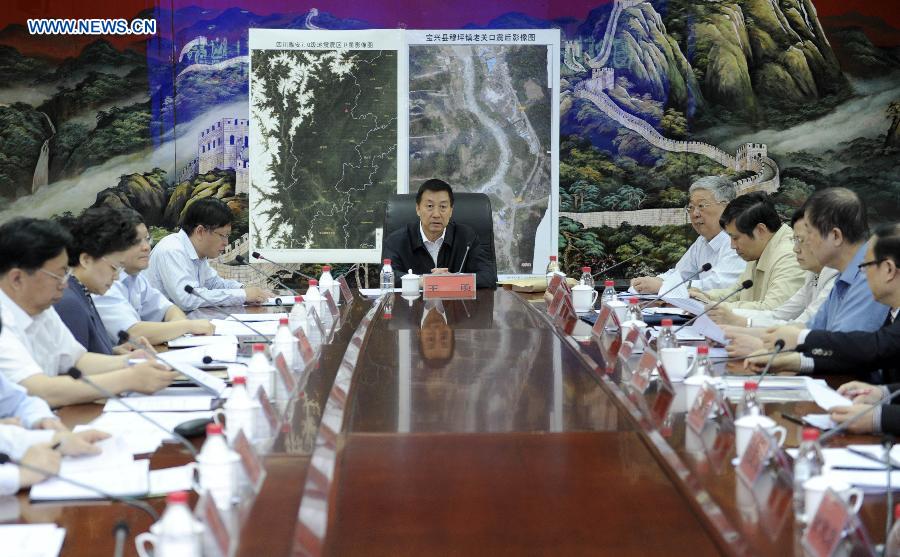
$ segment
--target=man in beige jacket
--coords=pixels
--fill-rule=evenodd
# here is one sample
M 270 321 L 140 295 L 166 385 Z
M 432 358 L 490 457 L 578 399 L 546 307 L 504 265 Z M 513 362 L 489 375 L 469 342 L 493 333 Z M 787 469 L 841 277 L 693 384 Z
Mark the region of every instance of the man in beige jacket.
M 763 192 L 752 192 L 736 198 L 727 205 L 720 219 L 720 223 L 731 239 L 731 246 L 748 264 L 736 283 L 728 288 L 703 292 L 691 290 L 692 296 L 706 303 L 713 303 L 720 300 L 738 288 L 742 282 L 748 279 L 753 281 L 753 286 L 742 291 L 729 299 L 729 306 L 734 308 L 770 310 L 780 306 L 804 285 L 805 276 L 793 253 L 793 238 L 791 228 L 782 223 L 769 196 Z

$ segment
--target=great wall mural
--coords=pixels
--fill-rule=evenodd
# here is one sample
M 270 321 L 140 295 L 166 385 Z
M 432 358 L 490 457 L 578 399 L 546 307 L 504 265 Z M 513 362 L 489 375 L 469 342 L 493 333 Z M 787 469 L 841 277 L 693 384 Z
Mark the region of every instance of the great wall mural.
M 896 219 L 900 208 L 900 22 L 886 0 L 850 4 L 833 0 L 656 0 L 576 1 L 561 7 L 526 1 L 493 3 L 483 11 L 432 21 L 442 4 L 431 0 L 359 7 L 356 14 L 332 15 L 326 5 L 298 7 L 288 14 L 264 9 L 265 2 L 223 9 L 199 1 L 171 12 L 165 4 L 146 11 L 144 2 L 122 1 L 123 17 L 155 17 L 160 34 L 138 40 L 115 37 L 32 37 L 22 27 L 29 14 L 6 11 L 0 23 L 0 222 L 20 214 L 46 217 L 96 204 L 128 205 L 143 213 L 155 236 L 166 235 L 192 200 L 212 195 L 224 199 L 238 216 L 230 247 L 220 265 L 225 274 L 253 276 L 227 262 L 246 250 L 247 124 L 247 28 L 353 29 L 377 27 L 559 28 L 562 36 L 560 99 L 560 251 L 565 268 L 607 266 L 640 252 L 644 255 L 617 269 L 619 276 L 669 267 L 693 239 L 683 211 L 689 182 L 704 174 L 728 174 L 744 192 L 759 188 L 773 193 L 785 217 L 814 189 L 840 184 L 856 189 L 869 203 L 873 220 Z M 87 1 L 84 17 L 93 17 Z

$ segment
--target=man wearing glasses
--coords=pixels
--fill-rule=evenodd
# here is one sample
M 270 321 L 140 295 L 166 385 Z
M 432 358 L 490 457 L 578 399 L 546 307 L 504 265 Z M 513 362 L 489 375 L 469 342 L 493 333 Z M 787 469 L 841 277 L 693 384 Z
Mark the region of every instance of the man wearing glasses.
M 142 273 L 148 267 L 151 248 L 151 238 L 142 217 L 135 211 L 126 208 L 119 210 L 126 213 L 134 225 L 134 234 L 129 248 L 123 252 L 121 258 L 123 269 L 117 279 L 105 294 L 92 296 L 94 303 L 110 338 L 117 343 L 120 331 L 126 331 L 131 338 L 145 338 L 152 344 L 160 344 L 185 334 L 202 335 L 214 333 L 214 328 L 208 320 L 188 320 L 181 309 L 166 298 L 160 291 L 153 287 Z
M 181 222 L 181 230 L 162 239 L 150 254 L 147 276 L 149 283 L 185 312 L 209 305 L 239 305 L 265 302 L 272 293 L 257 287 L 245 287 L 238 281 L 222 279 L 209 264 L 208 259 L 219 257 L 227 246 L 233 218 L 231 211 L 223 201 L 213 198 L 205 198 L 196 201 L 187 208 Z M 185 292 L 185 285 L 191 285 L 199 296 Z
M 674 268 L 656 277 L 645 276 L 632 279 L 631 286 L 640 293 L 655 293 L 664 292 L 675 286 L 679 282 L 697 273 L 706 262 L 713 266 L 709 271 L 700 273 L 697 278 L 690 282 L 690 286 L 703 290 L 709 290 L 727 287 L 736 282 L 746 266 L 746 262 L 732 249 L 730 239 L 718 223 L 725 206 L 736 197 L 736 185 L 728 178 L 717 176 L 706 176 L 695 181 L 689 188 L 689 205 L 685 208 L 686 215 L 698 237 L 678 262 Z
M 42 398 L 52 407 L 88 402 L 97 399 L 98 393 L 92 386 L 63 375 L 69 368 L 76 366 L 101 386 L 116 393 L 132 391 L 150 394 L 170 385 L 176 374 L 151 359 L 134 366 L 128 366 L 128 360 L 135 355 L 113 356 L 89 352 L 76 340 L 52 306 L 63 298 L 71 276 L 67 250 L 72 244 L 72 237 L 60 224 L 52 221 L 18 217 L 0 226 L 0 303 L 3 313 L 4 328 L 0 340 L 0 371 L 7 379 L 26 388 L 30 394 Z M 96 264 L 105 263 L 110 277 L 114 274 L 114 264 L 101 260 Z
M 391 259 L 395 275 L 395 283 L 400 286 L 400 277 L 410 268 L 416 274 L 459 272 L 476 274 L 476 288 L 495 288 L 497 283 L 496 264 L 481 247 L 476 233 L 472 228 L 460 223 L 450 222 L 453 211 L 453 194 L 451 186 L 440 179 L 429 179 L 420 186 L 416 196 L 416 210 L 419 220 L 391 233 L 383 242 L 382 257 Z

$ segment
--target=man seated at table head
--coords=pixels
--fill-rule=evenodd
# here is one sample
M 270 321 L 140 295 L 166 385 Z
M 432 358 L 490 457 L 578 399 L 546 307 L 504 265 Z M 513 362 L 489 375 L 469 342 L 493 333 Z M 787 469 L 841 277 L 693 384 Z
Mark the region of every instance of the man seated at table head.
M 713 265 L 709 271 L 702 272 L 687 284 L 701 290 L 708 290 L 727 287 L 736 282 L 740 274 L 746 268 L 746 262 L 733 250 L 728 234 L 722 229 L 719 220 L 726 205 L 736 197 L 736 184 L 729 179 L 719 176 L 705 176 L 692 183 L 689 189 L 689 202 L 685 210 L 698 237 L 673 268 L 656 277 L 639 277 L 632 279 L 631 286 L 640 293 L 660 293 L 672 288 L 679 282 L 695 274 L 707 263 Z M 662 288 L 664 281 L 667 288 Z
M 765 192 L 752 192 L 737 197 L 726 206 L 720 218 L 720 224 L 731 239 L 731 246 L 748 264 L 735 283 L 726 288 L 703 291 L 691 289 L 691 295 L 705 302 L 717 302 L 738 289 L 743 282 L 749 279 L 753 282 L 752 286 L 729 298 L 729 307 L 756 309 L 774 309 L 787 301 L 805 282 L 804 272 L 799 266 L 793 252 L 792 229 L 782 223 L 773 203 Z
M 76 367 L 86 374 L 90 374 L 93 381 L 115 393 L 130 391 L 153 393 L 169 385 L 176 374 L 143 353 L 118 356 L 91 353 L 78 343 L 52 306 L 63 297 L 71 273 L 67 251 L 73 238 L 61 225 L 53 221 L 19 217 L 0 226 L 0 305 L 3 309 L 5 326 L 0 339 L 0 372 L 8 379 L 25 387 L 31 395 L 42 397 L 51 407 L 93 401 L 101 396 L 92 386 L 64 375 L 71 367 Z M 129 366 L 129 359 L 142 356 L 146 361 Z
M 439 179 L 429 179 L 420 186 L 416 196 L 416 210 L 419 220 L 391 233 L 383 242 L 382 257 L 391 259 L 397 287 L 401 284 L 400 277 L 410 269 L 416 274 L 459 272 L 476 274 L 476 288 L 495 288 L 497 280 L 496 263 L 481 245 L 475 231 L 467 225 L 451 221 L 454 201 L 453 192 L 449 184 Z
M 152 286 L 142 272 L 148 268 L 152 241 L 142 216 L 131 208 L 117 209 L 125 214 L 133 229 L 130 246 L 122 252 L 120 258 L 123 270 L 105 294 L 93 296 L 93 301 L 112 342 L 117 343 L 120 331 L 126 331 L 132 339 L 144 337 L 152 344 L 159 344 L 186 334 L 202 335 L 214 333 L 214 328 L 208 320 L 188 320 L 183 311 L 164 296 L 159 290 Z
M 182 219 L 180 230 L 163 238 L 150 254 L 147 276 L 148 282 L 184 311 L 191 311 L 203 306 L 216 305 L 223 306 L 265 302 L 273 293 L 254 286 L 245 287 L 241 282 L 221 278 L 207 261 L 221 255 L 227 246 L 232 227 L 233 214 L 225 202 L 215 198 L 205 198 L 193 202 L 186 210 Z M 197 295 L 185 292 L 186 284 L 192 286 Z

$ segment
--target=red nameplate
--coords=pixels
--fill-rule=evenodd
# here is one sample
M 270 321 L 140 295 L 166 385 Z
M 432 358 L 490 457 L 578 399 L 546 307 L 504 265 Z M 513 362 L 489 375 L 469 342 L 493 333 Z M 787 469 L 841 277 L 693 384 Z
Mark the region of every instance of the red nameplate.
M 695 399 L 686 419 L 687 425 L 700 435 L 702 431 L 717 399 L 717 392 L 716 388 L 705 381 Z
M 309 312 L 313 319 L 316 325 L 319 330 L 321 337 L 321 341 L 324 343 L 326 340 L 326 332 L 322 321 L 314 307 L 310 306 Z M 388 306 L 386 305 L 385 313 L 389 314 L 390 312 L 387 308 Z M 392 295 L 389 299 L 392 301 Z
M 199 511 L 199 517 L 206 527 L 206 533 L 211 539 L 212 543 L 212 547 L 204 544 L 205 548 L 213 550 L 213 555 L 224 557 L 231 555 L 231 536 L 210 492 L 205 492 L 198 505 Z
M 256 394 L 257 399 L 260 403 L 263 414 L 269 426 L 270 435 L 274 435 L 278 430 L 278 426 L 280 419 L 278 411 L 271 402 L 264 389 L 261 385 Z
M 604 304 L 601 308 L 594 325 L 592 329 L 592 334 L 595 336 L 600 336 L 604 334 L 606 325 L 609 320 L 611 315 L 614 315 L 614 311 L 609 306 Z
M 346 303 L 350 303 L 353 299 L 353 295 L 351 290 L 344 276 L 340 276 L 338 280 L 339 285 L 342 296 Z
M 339 313 L 337 306 L 333 298 L 332 294 L 330 290 L 326 290 L 324 294 L 324 299 L 325 297 L 327 307 L 333 318 L 337 317 Z
M 308 366 L 314 357 L 314 352 L 308 338 L 301 327 L 298 327 L 294 334 L 298 341 L 299 351 L 303 359 L 306 366 Z
M 240 430 L 238 435 L 235 439 L 232 447 L 239 455 L 245 473 L 255 493 L 258 493 L 264 477 L 264 469 L 261 461 L 243 431 L 244 430 Z
M 296 386 L 296 380 L 288 367 L 283 353 L 279 353 L 274 360 L 275 366 L 279 373 L 282 383 L 285 388 L 285 395 L 289 397 L 293 393 Z
M 552 318 L 556 316 L 559 310 L 563 303 L 565 296 L 564 292 L 558 290 L 553 296 L 550 304 L 547 309 L 548 315 Z
M 829 488 L 823 496 L 815 514 L 802 539 L 803 547 L 814 557 L 829 557 L 833 555 L 844 534 L 845 529 L 850 521 L 850 512 L 845 502 Z
M 629 382 L 631 386 L 639 392 L 644 393 L 648 387 L 651 381 L 652 372 L 660 366 L 656 354 L 648 348 L 646 348 L 633 372 Z M 638 341 L 643 343 L 643 339 Z
M 561 282 L 563 282 L 563 277 L 558 274 L 553 274 L 548 284 L 547 291 L 553 295 L 559 287 Z
M 476 275 L 472 273 L 443 273 L 441 274 L 428 274 L 423 276 L 423 299 L 476 299 Z
M 752 488 L 761 474 L 766 468 L 773 449 L 776 445 L 772 437 L 762 429 L 757 427 L 747 445 L 739 463 L 737 471 L 738 475 L 744 479 L 747 486 Z

